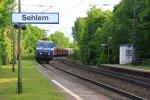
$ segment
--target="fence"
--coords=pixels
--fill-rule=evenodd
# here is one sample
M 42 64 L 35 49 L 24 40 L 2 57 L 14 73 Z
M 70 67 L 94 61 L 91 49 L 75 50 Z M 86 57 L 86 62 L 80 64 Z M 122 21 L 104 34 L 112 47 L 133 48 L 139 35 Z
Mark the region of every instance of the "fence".
M 146 58 L 139 58 L 137 59 L 131 63 L 134 65 L 150 65 L 150 59 Z

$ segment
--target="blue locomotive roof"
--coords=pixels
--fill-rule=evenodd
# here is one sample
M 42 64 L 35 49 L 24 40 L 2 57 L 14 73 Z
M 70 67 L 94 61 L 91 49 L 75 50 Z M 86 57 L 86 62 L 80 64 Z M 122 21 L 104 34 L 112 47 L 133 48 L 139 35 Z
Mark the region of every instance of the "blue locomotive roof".
M 42 43 L 48 43 L 53 44 L 53 42 L 51 41 L 39 40 L 37 43 L 37 44 Z

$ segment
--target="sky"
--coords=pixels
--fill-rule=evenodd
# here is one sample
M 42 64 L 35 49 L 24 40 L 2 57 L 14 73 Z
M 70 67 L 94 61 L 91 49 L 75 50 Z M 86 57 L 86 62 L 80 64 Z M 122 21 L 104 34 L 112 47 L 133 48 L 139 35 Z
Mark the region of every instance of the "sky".
M 53 33 L 58 30 L 59 31 L 63 32 L 65 35 L 66 36 L 72 41 L 73 39 L 71 35 L 72 31 L 72 29 L 71 29 L 74 25 L 74 21 L 79 17 L 86 17 L 86 13 L 91 7 L 91 6 L 95 5 L 99 8 L 100 7 L 104 10 L 108 10 L 106 9 L 112 10 L 114 5 L 118 4 L 121 0 L 21 0 L 21 12 L 47 12 L 45 13 L 52 12 L 58 12 L 59 14 L 59 24 L 33 24 L 44 30 L 47 30 L 48 34 L 46 35 L 49 35 Z

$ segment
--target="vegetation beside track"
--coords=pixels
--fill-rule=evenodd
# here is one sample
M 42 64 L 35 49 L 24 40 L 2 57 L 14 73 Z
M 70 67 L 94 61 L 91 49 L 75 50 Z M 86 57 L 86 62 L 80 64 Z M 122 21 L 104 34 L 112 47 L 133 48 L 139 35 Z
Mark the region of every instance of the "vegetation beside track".
M 138 68 L 143 69 L 150 70 L 150 66 L 146 66 L 142 65 L 140 66 L 128 65 L 121 65 L 121 66 L 133 68 Z
M 64 96 L 61 94 L 56 90 L 55 89 L 52 84 L 51 84 L 46 80 L 44 76 L 43 76 L 36 70 L 35 65 L 33 61 L 29 61 L 25 60 L 23 61 L 22 62 L 22 77 L 23 93 L 18 95 L 16 92 L 17 92 L 17 68 L 15 65 L 15 72 L 12 72 L 12 66 L 10 65 L 6 65 L 1 67 L 0 72 L 0 100 L 64 100 Z

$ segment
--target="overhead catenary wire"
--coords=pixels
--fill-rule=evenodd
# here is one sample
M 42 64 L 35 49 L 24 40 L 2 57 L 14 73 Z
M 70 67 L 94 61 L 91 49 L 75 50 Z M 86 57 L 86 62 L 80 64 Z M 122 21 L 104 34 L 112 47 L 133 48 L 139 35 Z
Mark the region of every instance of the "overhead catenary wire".
M 59 4 L 51 6 L 46 5 L 42 5 L 38 4 L 40 5 L 34 5 L 26 4 L 22 4 L 20 5 L 27 6 L 31 6 L 44 7 L 49 7 L 43 11 L 40 12 L 43 13 L 47 11 L 51 8 L 53 7 L 57 7 L 58 5 Z M 59 3 L 61 4 L 63 2 L 65 2 L 63 1 L 61 2 Z
M 80 5 L 87 0 L 82 0 L 82 1 L 78 3 L 74 6 L 63 13 L 60 17 L 64 15 L 72 10 Z
M 32 5 L 26 4 L 22 4 L 20 5 L 29 6 L 33 6 L 44 7 L 49 7 L 51 6 L 45 5 Z
M 27 6 L 31 6 L 44 7 L 49 7 L 40 13 L 43 13 L 45 12 L 54 6 L 41 5 L 31 5 L 27 4 L 23 4 L 21 5 Z
M 47 11 L 48 10 L 54 6 L 42 5 L 36 5 L 24 4 L 20 4 L 26 6 L 31 6 L 44 7 L 49 7 L 43 11 L 41 12 L 43 13 Z M 64 15 L 72 10 L 80 5 L 84 2 L 88 0 L 82 0 L 82 1 L 78 3 L 74 6 L 63 13 L 60 17 Z M 55 5 L 55 7 L 56 7 L 56 6 Z
M 51 6 L 49 7 L 45 10 L 40 13 L 43 13 L 45 12 L 54 6 Z
M 32 7 L 33 6 L 42 7 L 46 8 L 44 7 L 49 7 L 43 11 L 40 12 L 43 13 L 47 11 L 48 10 L 54 6 L 41 5 L 34 5 L 24 4 L 20 4 L 26 6 L 31 6 Z M 19 9 L 17 8 L 13 11 L 17 11 Z M 24 11 L 24 10 L 23 9 L 23 11 Z
M 113 6 L 118 4 L 112 3 L 113 4 L 109 3 L 104 3 L 102 4 L 90 4 L 89 6 L 95 5 L 100 6 Z

